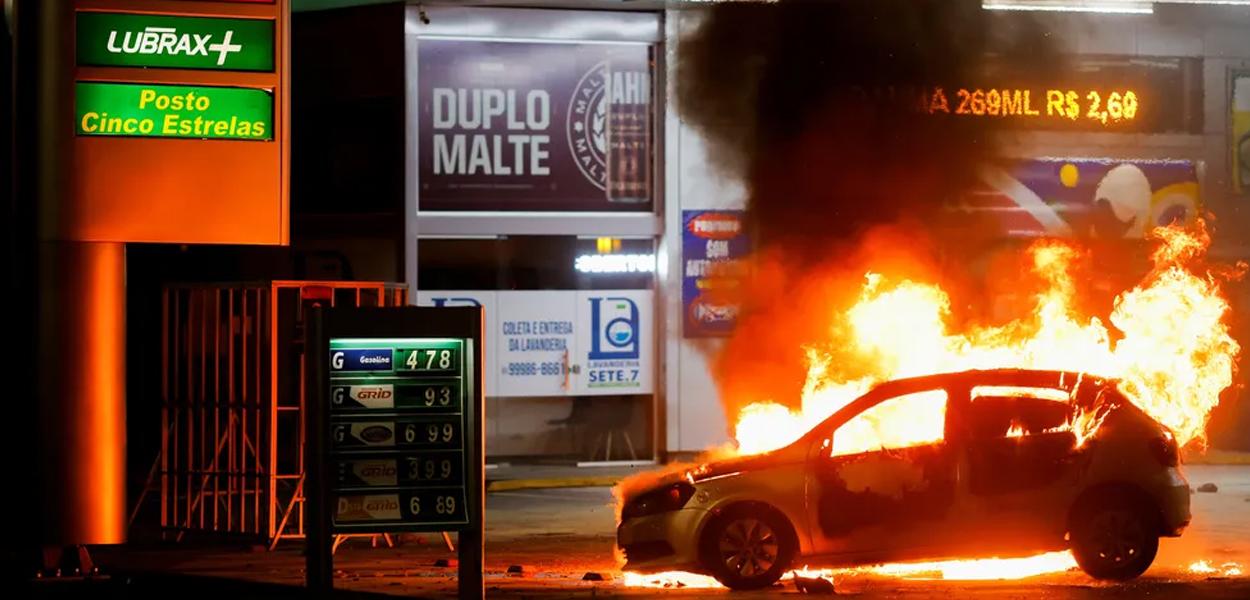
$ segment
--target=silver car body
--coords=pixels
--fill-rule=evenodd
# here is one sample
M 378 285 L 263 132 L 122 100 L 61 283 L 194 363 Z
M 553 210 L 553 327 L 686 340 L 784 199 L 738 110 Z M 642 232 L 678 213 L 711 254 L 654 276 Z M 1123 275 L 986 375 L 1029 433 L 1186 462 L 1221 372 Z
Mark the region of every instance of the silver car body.
M 1069 519 L 1083 498 L 1111 489 L 1133 494 L 1156 515 L 1159 536 L 1177 536 L 1189 522 L 1189 486 L 1177 465 L 1155 459 L 1160 438 L 1171 441 L 1168 431 L 1131 405 L 1112 410 L 1095 436 L 1078 448 L 1071 433 L 984 440 L 958 434 L 974 386 L 1017 386 L 1058 389 L 1083 398 L 1114 390 L 1114 381 L 1097 380 L 1074 373 L 1016 370 L 963 372 L 887 382 L 842 409 L 794 443 L 770 453 L 675 470 L 643 487 L 624 492 L 624 520 L 618 525 L 618 544 L 626 558 L 625 570 L 643 572 L 675 570 L 702 572 L 700 541 L 710 518 L 729 507 L 746 503 L 779 511 L 791 525 L 797 546 L 796 565 L 838 566 L 912 560 L 1022 555 L 1065 548 Z M 946 435 L 942 442 L 914 447 L 829 457 L 830 436 L 855 415 L 893 397 L 930 389 L 947 391 Z M 685 480 L 694 489 L 688 500 L 679 508 L 632 517 L 630 504 L 647 492 Z M 872 477 L 872 483 L 849 485 L 849 470 Z M 916 484 L 917 465 L 923 465 L 920 484 Z

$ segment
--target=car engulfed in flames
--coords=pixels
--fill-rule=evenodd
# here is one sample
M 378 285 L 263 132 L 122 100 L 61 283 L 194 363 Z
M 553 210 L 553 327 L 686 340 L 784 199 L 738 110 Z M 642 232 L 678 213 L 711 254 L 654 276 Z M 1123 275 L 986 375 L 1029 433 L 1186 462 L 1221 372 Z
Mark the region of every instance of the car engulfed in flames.
M 1245 268 L 1216 270 L 1201 261 L 1210 240 L 1201 221 L 1195 228 L 1168 227 L 1152 231 L 1152 266 L 1139 284 L 1117 295 L 1104 320 L 1080 313 L 1082 291 L 1075 265 L 1085 252 L 1070 241 L 1038 240 L 1023 255 L 1039 285 L 1030 311 L 1013 322 L 952 330 L 951 300 L 939 286 L 870 271 L 852 303 L 827 307 L 837 317 L 822 343 L 804 343 L 809 371 L 797 406 L 764 398 L 730 407 L 737 446 L 712 450 L 703 464 L 668 467 L 663 473 L 638 476 L 618 485 L 618 545 L 626 574 L 684 571 L 710 575 L 727 587 L 742 589 L 770 585 L 792 568 L 879 565 L 880 572 L 907 572 L 910 561 L 950 560 L 943 571 L 985 557 L 1031 557 L 1022 574 L 1041 564 L 1061 570 L 1074 563 L 1095 578 L 1119 580 L 1135 578 L 1152 563 L 1161 536 L 1179 535 L 1189 521 L 1189 487 L 1179 467 L 1180 447 L 1203 448 L 1208 415 L 1230 383 L 1238 348 L 1225 322 L 1229 309 L 1219 285 Z M 811 318 L 795 309 L 795 321 Z
M 796 564 L 838 566 L 959 557 L 1024 555 L 1070 548 L 1083 571 L 1102 579 L 1130 579 L 1142 573 L 1153 560 L 1160 536 L 1177 536 L 1189 522 L 1189 487 L 1180 470 L 1175 436 L 1120 395 L 1114 382 L 1070 372 L 988 369 L 897 380 L 881 384 L 783 448 L 759 455 L 709 463 L 682 472 L 624 500 L 617 537 L 629 571 L 681 570 L 708 573 L 730 588 L 747 589 L 769 586 Z M 835 455 L 836 438 L 884 412 L 919 403 L 944 404 L 935 439 L 891 448 Z

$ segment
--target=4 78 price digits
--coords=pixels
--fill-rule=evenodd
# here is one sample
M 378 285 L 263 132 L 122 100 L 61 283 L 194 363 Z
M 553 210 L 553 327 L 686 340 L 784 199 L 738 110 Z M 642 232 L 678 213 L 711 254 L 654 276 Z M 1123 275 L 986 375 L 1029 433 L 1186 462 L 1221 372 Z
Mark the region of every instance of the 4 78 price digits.
M 431 371 L 448 371 L 456 368 L 456 357 L 454 349 L 442 348 L 417 348 L 419 349 L 403 350 L 403 366 L 408 370 Z

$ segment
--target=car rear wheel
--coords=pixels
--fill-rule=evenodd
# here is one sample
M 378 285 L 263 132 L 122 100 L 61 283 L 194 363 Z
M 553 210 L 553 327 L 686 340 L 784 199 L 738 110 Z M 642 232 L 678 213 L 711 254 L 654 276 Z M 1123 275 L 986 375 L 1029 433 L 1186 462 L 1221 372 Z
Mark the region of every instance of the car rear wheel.
M 760 589 L 774 584 L 789 567 L 795 552 L 795 545 L 785 518 L 773 509 L 764 506 L 742 505 L 728 510 L 714 518 L 705 531 L 702 545 L 704 565 L 711 575 L 727 587 L 737 590 Z
M 1098 579 L 1125 580 L 1133 579 L 1146 571 L 1155 558 L 1158 548 L 1158 536 L 1147 511 L 1139 504 L 1124 498 L 1114 498 L 1091 505 L 1077 516 L 1071 532 L 1071 543 L 1073 554 L 1078 564 L 1087 574 Z

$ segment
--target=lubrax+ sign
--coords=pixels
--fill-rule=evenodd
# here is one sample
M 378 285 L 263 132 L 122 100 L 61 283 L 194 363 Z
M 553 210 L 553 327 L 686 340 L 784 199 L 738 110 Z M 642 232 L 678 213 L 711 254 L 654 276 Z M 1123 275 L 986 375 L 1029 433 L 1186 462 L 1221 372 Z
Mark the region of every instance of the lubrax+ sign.
M 237 19 L 95 12 L 80 12 L 77 16 L 77 63 L 86 66 L 120 66 L 252 71 L 272 71 L 274 67 L 274 21 L 261 19 Z
M 78 82 L 76 86 L 76 133 L 83 135 L 261 140 L 272 140 L 273 96 L 264 90 L 243 88 Z

